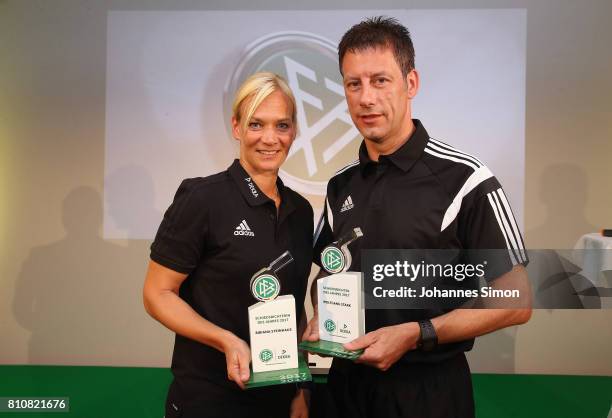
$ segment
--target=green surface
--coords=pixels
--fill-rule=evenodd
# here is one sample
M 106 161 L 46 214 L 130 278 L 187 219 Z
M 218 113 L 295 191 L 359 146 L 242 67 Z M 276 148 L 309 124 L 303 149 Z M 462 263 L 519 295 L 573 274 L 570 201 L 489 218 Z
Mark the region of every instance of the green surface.
M 533 417 L 542 418 L 607 418 L 612 406 L 612 376 L 512 375 L 474 374 L 473 379 L 477 417 L 482 418 L 494 417 L 513 418 L 529 418 Z
M 251 388 L 269 386 L 283 384 L 311 381 L 312 377 L 308 366 L 301 352 L 298 355 L 298 368 L 297 368 L 266 372 L 253 373 L 251 367 L 251 375 L 249 380 L 246 384 L 247 389 Z
M 168 386 L 172 377 L 169 369 L 155 368 L 103 367 L 50 366 L 0 366 L 0 396 L 61 396 L 70 398 L 70 412 L 56 412 L 0 413 L 0 418 L 18 417 L 22 418 L 41 417 L 45 418 L 58 417 L 108 418 L 123 417 L 162 418 L 164 414 L 163 408 Z
M 66 396 L 70 398 L 70 413 L 0 413 L 0 418 L 19 417 L 43 417 L 124 418 L 162 418 L 164 401 L 171 376 L 169 369 L 147 368 L 50 366 L 0 366 L 0 396 Z M 504 375 L 476 374 L 473 378 L 478 418 L 607 418 L 612 402 L 612 377 L 579 376 Z M 320 383 L 323 378 L 315 376 L 315 382 Z
M 306 341 L 301 342 L 298 347 L 303 350 L 324 355 L 353 360 L 357 359 L 362 354 L 364 350 L 351 351 L 344 349 L 343 345 L 340 343 L 322 340 L 319 340 L 314 342 Z

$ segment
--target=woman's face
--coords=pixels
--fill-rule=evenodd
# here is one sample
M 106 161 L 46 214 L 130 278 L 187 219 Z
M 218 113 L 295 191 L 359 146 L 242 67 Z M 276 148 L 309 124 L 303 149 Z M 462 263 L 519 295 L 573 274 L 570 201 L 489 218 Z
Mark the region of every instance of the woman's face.
M 233 135 L 240 143 L 240 159 L 247 171 L 251 174 L 270 172 L 276 173 L 281 165 L 285 160 L 296 133 L 296 129 L 292 120 L 292 105 L 288 98 L 280 91 L 275 91 L 266 98 L 255 111 L 252 117 L 248 122 L 244 131 L 241 122 L 232 117 Z M 244 101 L 243 110 L 248 106 L 248 101 Z

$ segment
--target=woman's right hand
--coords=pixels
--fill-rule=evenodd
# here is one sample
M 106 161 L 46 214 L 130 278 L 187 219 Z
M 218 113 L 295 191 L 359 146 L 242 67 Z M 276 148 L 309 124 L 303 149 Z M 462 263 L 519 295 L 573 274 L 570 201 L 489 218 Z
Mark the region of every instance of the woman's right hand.
M 251 357 L 250 349 L 246 342 L 233 334 L 231 334 L 223 341 L 223 350 L 225 354 L 228 379 L 235 382 L 241 389 L 245 389 L 245 383 L 249 380 L 250 374 L 249 366 Z
M 314 315 L 308 323 L 304 332 L 302 336 L 302 341 L 308 341 L 315 342 L 319 340 L 319 336 L 318 317 L 316 309 Z

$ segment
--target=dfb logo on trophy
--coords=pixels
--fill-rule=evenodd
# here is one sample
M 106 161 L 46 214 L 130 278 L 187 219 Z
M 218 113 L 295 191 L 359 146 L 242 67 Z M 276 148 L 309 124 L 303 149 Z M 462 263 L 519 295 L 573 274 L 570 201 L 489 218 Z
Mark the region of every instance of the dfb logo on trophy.
M 297 333 L 295 301 L 293 295 L 285 295 L 279 296 L 281 289 L 281 282 L 277 274 L 280 270 L 294 261 L 289 251 L 285 251 L 282 255 L 271 263 L 254 274 L 251 279 L 250 284 L 251 293 L 259 302 L 249 307 L 248 311 L 252 372 L 249 380 L 246 384 L 247 388 L 266 386 L 311 380 L 311 376 L 306 363 L 297 351 Z
M 324 248 L 321 254 L 321 265 L 330 275 L 317 280 L 317 291 L 318 301 L 317 310 L 320 339 L 316 342 L 302 341 L 298 347 L 308 351 L 348 359 L 356 359 L 364 351 L 347 351 L 342 344 L 349 342 L 363 335 L 365 331 L 361 272 L 346 272 L 351 267 L 352 259 L 348 246 L 363 235 L 361 228 L 354 228 L 345 236 Z

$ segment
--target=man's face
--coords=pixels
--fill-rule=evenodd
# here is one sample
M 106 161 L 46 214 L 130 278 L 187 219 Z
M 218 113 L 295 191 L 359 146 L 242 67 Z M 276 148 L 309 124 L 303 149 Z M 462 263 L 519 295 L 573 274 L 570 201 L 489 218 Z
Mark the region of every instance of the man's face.
M 344 88 L 350 114 L 355 125 L 365 139 L 378 143 L 382 143 L 389 139 L 397 140 L 397 135 L 406 135 L 406 129 L 411 123 L 410 101 L 416 94 L 418 86 L 418 79 L 414 69 L 404 78 L 391 50 L 387 48 L 369 48 L 361 51 L 347 52 L 344 57 L 342 64 Z

